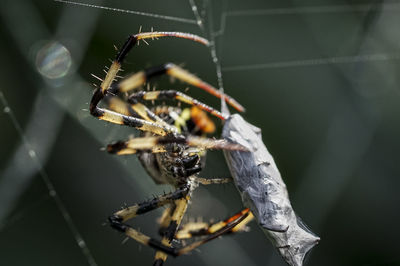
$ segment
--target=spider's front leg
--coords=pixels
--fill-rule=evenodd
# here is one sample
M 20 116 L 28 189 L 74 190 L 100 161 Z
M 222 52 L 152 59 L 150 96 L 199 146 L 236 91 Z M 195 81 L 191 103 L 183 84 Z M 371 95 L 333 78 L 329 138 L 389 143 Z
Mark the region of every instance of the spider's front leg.
M 182 68 L 172 63 L 166 63 L 159 66 L 152 67 L 136 73 L 129 76 L 114 86 L 113 85 L 112 91 L 115 93 L 124 93 L 132 91 L 141 86 L 151 79 L 158 76 L 167 75 L 180 80 L 186 83 L 199 88 L 221 99 L 223 99 L 237 110 L 241 112 L 245 111 L 244 107 L 241 105 L 234 99 L 228 95 L 221 93 L 214 87 L 193 74 Z
M 149 121 L 146 117 L 148 114 L 140 115 L 145 119 L 141 119 L 137 117 L 119 113 L 103 108 L 99 107 L 99 104 L 107 94 L 111 94 L 115 93 L 116 87 L 111 87 L 118 73 L 121 69 L 122 64 L 128 53 L 140 40 L 151 39 L 162 37 L 169 37 L 182 38 L 208 45 L 208 41 L 203 38 L 192 34 L 177 32 L 149 32 L 147 33 L 140 33 L 130 36 L 119 50 L 108 71 L 99 88 L 95 91 L 90 103 L 90 114 L 102 120 L 117 124 L 121 124 L 136 128 L 140 130 L 154 133 L 154 134 L 163 136 L 173 132 L 173 128 L 167 126 L 162 124 Z M 143 112 L 148 113 L 146 109 L 140 108 Z

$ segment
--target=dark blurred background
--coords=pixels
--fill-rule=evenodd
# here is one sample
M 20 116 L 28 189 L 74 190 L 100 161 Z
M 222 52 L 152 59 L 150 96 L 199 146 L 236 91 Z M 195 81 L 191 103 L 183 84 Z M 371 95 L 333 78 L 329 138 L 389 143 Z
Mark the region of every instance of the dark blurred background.
M 287 185 L 294 209 L 322 240 L 309 257 L 306 265 L 400 265 L 399 245 L 400 197 L 399 135 L 400 3 L 393 1 L 346 0 L 192 1 L 84 1 L 88 3 L 144 12 L 154 16 L 123 13 L 78 6 L 46 0 L 30 1 L 2 1 L 0 12 L 0 55 L 2 65 L 0 73 L 0 146 L 0 265 L 151 265 L 154 251 L 131 240 L 122 245 L 124 237 L 104 224 L 107 216 L 125 204 L 136 203 L 173 188 L 154 185 L 134 156 L 116 157 L 99 150 L 108 143 L 129 137 L 135 130 L 105 123 L 92 118 L 87 111 L 94 83 L 99 83 L 91 74 L 104 78 L 103 69 L 116 54 L 113 45 L 120 46 L 129 34 L 149 30 L 190 32 L 215 40 L 217 56 L 222 68 L 222 79 L 225 90 L 247 108 L 245 119 L 262 129 L 264 141 L 275 160 Z M 256 224 L 251 223 L 251 232 L 221 238 L 200 247 L 198 252 L 175 259 L 169 258 L 166 265 L 286 265 Z M 186 40 L 161 39 L 137 47 L 130 53 L 124 67 L 126 73 L 170 61 L 181 65 L 217 87 L 217 71 L 208 48 Z M 187 217 L 221 219 L 243 208 L 234 184 L 220 186 L 200 187 L 194 194 Z M 204 177 L 223 177 L 230 176 L 220 151 L 209 152 L 207 168 L 200 174 Z M 156 221 L 160 210 L 135 219 L 132 223 L 143 232 L 156 236 Z M 220 101 L 193 87 L 189 94 L 217 108 Z M 151 83 L 159 88 L 185 89 L 186 85 L 163 78 Z M 159 17 L 154 14 L 185 18 L 181 21 Z M 203 22 L 203 28 L 196 24 L 196 13 Z

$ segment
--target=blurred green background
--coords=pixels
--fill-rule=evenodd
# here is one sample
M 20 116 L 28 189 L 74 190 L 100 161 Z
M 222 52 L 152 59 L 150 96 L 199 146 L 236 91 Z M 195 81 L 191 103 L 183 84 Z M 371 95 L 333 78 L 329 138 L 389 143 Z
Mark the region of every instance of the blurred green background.
M 247 108 L 245 119 L 262 129 L 264 142 L 274 157 L 288 188 L 293 207 L 306 223 L 322 240 L 309 257 L 306 265 L 400 265 L 399 245 L 400 203 L 399 135 L 400 5 L 395 1 L 343 0 L 197 1 L 85 1 L 89 3 L 188 19 L 182 22 L 150 16 L 114 12 L 44 0 L 30 1 L 2 1 L 0 16 L 0 56 L 2 64 L 0 75 L 1 104 L 0 121 L 0 265 L 88 265 L 91 256 L 97 265 L 151 265 L 154 251 L 131 240 L 121 245 L 124 236 L 104 225 L 107 217 L 125 203 L 132 204 L 173 188 L 155 185 L 143 170 L 136 157 L 116 157 L 99 150 L 110 142 L 126 138 L 136 130 L 104 123 L 91 117 L 87 110 L 93 88 L 91 83 L 100 83 L 89 74 L 104 77 L 103 69 L 116 54 L 113 45 L 120 46 L 129 34 L 136 33 L 141 25 L 143 30 L 178 31 L 188 32 L 214 39 L 222 70 L 224 89 Z M 250 232 L 221 238 L 202 246 L 197 252 L 167 261 L 167 265 L 285 265 L 256 224 L 252 223 Z M 217 87 L 216 66 L 213 62 L 209 48 L 185 40 L 161 39 L 136 47 L 130 54 L 124 66 L 124 74 L 169 61 L 180 64 Z M 195 191 L 187 217 L 223 219 L 242 208 L 240 197 L 232 184 L 202 188 Z M 208 164 L 201 174 L 204 178 L 230 176 L 220 151 L 208 153 Z M 136 219 L 133 224 L 142 231 L 156 237 L 158 211 Z M 193 87 L 187 93 L 219 109 L 219 101 Z M 187 85 L 163 78 L 151 83 L 158 88 L 184 89 Z M 80 234 L 91 255 L 85 254 L 77 243 L 75 230 Z M 193 2 L 204 24 L 203 31 L 195 22 Z

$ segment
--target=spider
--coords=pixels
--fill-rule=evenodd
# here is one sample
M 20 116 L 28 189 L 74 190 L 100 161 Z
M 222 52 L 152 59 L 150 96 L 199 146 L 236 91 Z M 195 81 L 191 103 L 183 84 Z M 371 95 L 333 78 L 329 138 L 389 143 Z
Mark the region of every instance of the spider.
M 224 101 L 239 111 L 245 111 L 239 103 L 229 96 L 220 92 L 212 86 L 189 72 L 171 63 L 149 68 L 131 75 L 118 82 L 114 81 L 128 52 L 141 40 L 169 37 L 182 38 L 208 45 L 208 40 L 192 34 L 177 32 L 145 32 L 129 36 L 112 63 L 100 87 L 96 89 L 90 103 L 90 113 L 98 119 L 135 128 L 141 132 L 141 136 L 127 140 L 113 143 L 107 146 L 107 152 L 119 155 L 137 154 L 142 165 L 153 180 L 159 184 L 169 184 L 175 187 L 175 191 L 138 204 L 134 204 L 114 213 L 109 218 L 110 226 L 142 244 L 156 249 L 154 265 L 163 265 L 168 255 L 177 256 L 184 254 L 213 239 L 223 234 L 241 231 L 253 217 L 248 208 L 242 210 L 231 217 L 216 223 L 189 223 L 180 225 L 193 191 L 200 184 L 206 185 L 226 183 L 232 179 L 226 178 L 205 179 L 197 176 L 205 162 L 205 150 L 210 149 L 235 150 L 246 151 L 243 146 L 225 141 L 206 138 L 205 135 L 214 131 L 216 127 L 206 114 L 206 112 L 224 121 L 227 116 L 207 105 L 181 92 L 173 90 L 146 91 L 137 89 L 152 78 L 163 75 L 169 75 L 189 84 L 200 88 Z M 135 229 L 125 222 L 135 217 L 166 205 L 168 205 L 160 219 L 160 229 L 161 241 L 151 238 Z M 170 107 L 162 105 L 150 109 L 145 105 L 145 101 L 153 101 L 161 99 L 173 99 L 191 105 L 191 108 Z M 179 247 L 172 246 L 172 240 L 189 239 L 195 237 L 202 237 L 190 244 Z M 101 101 L 105 106 L 101 107 Z

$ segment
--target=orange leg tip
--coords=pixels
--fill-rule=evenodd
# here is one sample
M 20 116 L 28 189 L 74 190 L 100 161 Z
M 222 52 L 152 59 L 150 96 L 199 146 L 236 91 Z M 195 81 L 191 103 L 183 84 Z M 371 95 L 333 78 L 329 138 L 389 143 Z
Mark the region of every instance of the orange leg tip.
M 226 102 L 229 104 L 238 111 L 241 112 L 245 112 L 245 108 L 235 100 L 231 98 L 229 99 L 230 98 L 226 98 Z

